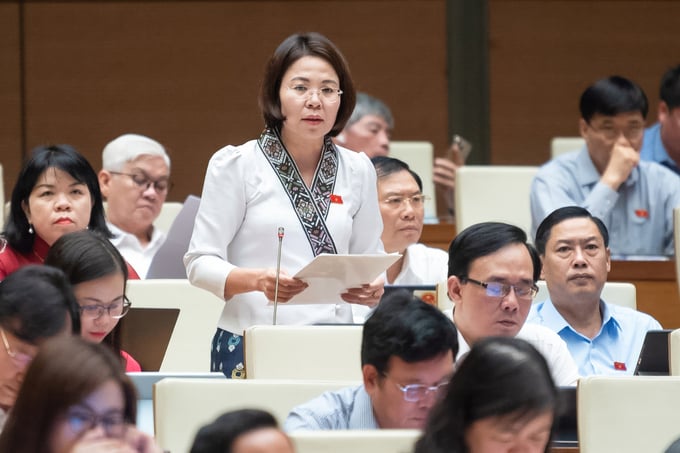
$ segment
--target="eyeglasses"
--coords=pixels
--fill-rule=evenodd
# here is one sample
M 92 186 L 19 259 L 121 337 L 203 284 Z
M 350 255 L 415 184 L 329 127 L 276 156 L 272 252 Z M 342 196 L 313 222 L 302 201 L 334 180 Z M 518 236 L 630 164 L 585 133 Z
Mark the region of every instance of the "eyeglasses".
M 622 134 L 629 140 L 637 140 L 644 134 L 644 125 L 639 123 L 633 124 L 621 129 L 611 124 L 606 124 L 606 125 L 597 127 L 589 123 L 589 126 L 596 132 L 602 135 L 608 140 L 614 141 Z
M 306 100 L 311 98 L 313 94 L 317 94 L 318 98 L 328 103 L 337 103 L 343 91 L 339 89 L 328 87 L 324 87 L 317 89 L 311 89 L 307 86 L 298 84 L 298 85 L 289 86 L 288 88 L 294 95 L 296 97 L 301 100 Z
M 165 194 L 173 187 L 173 183 L 166 178 L 155 180 L 153 180 L 143 173 L 126 173 L 110 171 L 111 174 L 127 176 L 131 178 L 134 184 L 145 191 L 147 190 L 153 185 L 155 191 L 159 194 Z
M 429 197 L 422 194 L 419 194 L 408 197 L 402 196 L 392 196 L 382 201 L 384 204 L 391 209 L 399 209 L 405 206 L 405 203 L 410 203 L 411 207 L 415 209 L 423 208 L 425 201 L 430 199 Z
M 396 386 L 402 393 L 403 399 L 408 402 L 417 402 L 424 399 L 432 393 L 436 396 L 448 386 L 448 381 L 434 386 L 429 386 L 421 384 L 411 384 L 403 386 L 398 383 L 393 381 Z M 387 379 L 391 379 L 387 374 L 383 374 Z
M 14 361 L 16 365 L 21 367 L 29 364 L 33 359 L 32 355 L 20 352 L 16 352 L 11 348 L 5 333 L 4 329 L 0 328 L 0 335 L 2 338 L 3 343 L 8 356 Z
M 461 281 L 472 283 L 481 287 L 485 288 L 487 296 L 501 298 L 507 297 L 512 289 L 513 290 L 517 298 L 522 299 L 529 300 L 533 299 L 538 292 L 538 287 L 535 285 L 510 285 L 497 282 L 484 282 L 472 279 L 468 277 L 460 277 Z
M 102 304 L 80 306 L 79 309 L 82 317 L 90 319 L 98 319 L 106 312 L 112 319 L 119 319 L 125 316 L 131 307 L 131 302 L 125 296 L 123 299 L 108 305 L 100 305 Z
M 93 429 L 98 425 L 102 426 L 108 437 L 114 437 L 118 438 L 123 437 L 126 429 L 126 422 L 122 413 L 116 412 L 100 415 L 94 412 L 81 408 L 73 409 L 67 412 L 66 417 L 67 422 L 71 430 L 76 434 L 80 434 L 86 431 Z

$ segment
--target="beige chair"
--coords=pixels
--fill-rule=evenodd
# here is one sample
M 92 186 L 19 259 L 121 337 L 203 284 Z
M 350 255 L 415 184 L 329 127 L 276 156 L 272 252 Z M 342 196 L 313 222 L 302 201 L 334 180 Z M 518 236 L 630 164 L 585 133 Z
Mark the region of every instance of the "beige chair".
M 669 339 L 669 362 L 670 374 L 673 376 L 680 376 L 680 329 L 676 329 L 671 332 Z
M 470 166 L 466 165 L 457 169 L 455 197 L 456 229 L 460 232 L 467 227 L 480 222 L 491 221 L 499 221 L 509 223 L 521 227 L 530 237 L 531 231 L 530 190 L 531 182 L 539 167 L 529 166 Z
M 182 208 L 183 203 L 179 202 L 164 202 L 158 217 L 154 223 L 154 225 L 167 234 L 175 218 Z M 104 205 L 105 214 L 107 211 L 108 206 L 105 200 Z
M 246 375 L 247 379 L 318 379 L 341 380 L 362 380 L 361 359 L 362 326 L 354 325 L 292 326 L 271 326 L 261 325 L 251 327 L 245 330 L 244 348 Z
M 391 141 L 389 156 L 406 162 L 413 171 L 418 174 L 423 184 L 423 193 L 430 198 L 425 203 L 424 210 L 426 219 L 437 219 L 436 198 L 436 192 L 433 180 L 433 157 L 434 153 L 432 143 L 423 141 Z
M 289 434 L 295 446 L 296 453 L 411 453 L 416 442 L 423 433 L 418 430 L 347 430 L 343 431 L 300 431 Z
M 680 290 L 680 207 L 676 207 L 674 210 L 674 237 L 675 259 L 676 281 Z
M 551 158 L 554 158 L 564 153 L 579 150 L 585 145 L 585 140 L 581 137 L 554 137 L 551 142 Z
M 678 417 L 678 408 L 680 408 L 680 377 L 624 376 L 590 376 L 579 380 L 577 395 L 577 408 L 579 451 L 583 453 L 605 453 L 609 452 L 622 453 L 661 452 L 674 440 L 680 436 L 680 425 Z
M 224 301 L 209 292 L 191 285 L 186 279 L 164 279 L 162 280 L 129 280 L 127 288 L 127 296 L 132 302 L 134 308 L 148 308 L 153 309 L 176 308 L 180 310 L 176 323 L 160 367 L 160 371 L 169 372 L 210 372 L 210 356 L 211 342 L 215 332 L 217 323 L 223 307 Z
M 195 379 L 167 378 L 154 385 L 154 413 L 155 437 L 161 448 L 173 452 L 188 452 L 194 437 L 200 427 L 212 421 L 219 415 L 227 411 L 248 408 L 257 408 L 267 410 L 282 424 L 292 408 L 316 397 L 327 391 L 335 390 L 350 385 L 360 385 L 358 381 L 316 381 L 282 380 Z
M 603 289 L 601 296 L 602 299 L 609 303 L 635 309 L 637 309 L 636 298 L 636 289 L 635 285 L 631 283 L 615 282 L 606 282 Z M 539 280 L 537 284 L 539 291 L 533 302 L 536 303 L 548 299 L 549 295 L 545 281 Z

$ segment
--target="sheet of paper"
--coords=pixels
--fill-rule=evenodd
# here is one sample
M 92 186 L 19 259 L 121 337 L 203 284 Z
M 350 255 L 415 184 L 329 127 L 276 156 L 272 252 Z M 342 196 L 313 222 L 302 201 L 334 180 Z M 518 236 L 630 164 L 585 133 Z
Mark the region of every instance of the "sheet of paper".
M 373 281 L 391 265 L 400 258 L 401 254 L 395 253 L 393 254 L 373 254 L 369 255 L 339 254 L 320 254 L 294 276 L 308 283 L 309 287 L 289 301 L 286 305 L 295 304 L 333 304 L 341 302 L 340 294 L 345 292 L 349 288 L 354 288 Z

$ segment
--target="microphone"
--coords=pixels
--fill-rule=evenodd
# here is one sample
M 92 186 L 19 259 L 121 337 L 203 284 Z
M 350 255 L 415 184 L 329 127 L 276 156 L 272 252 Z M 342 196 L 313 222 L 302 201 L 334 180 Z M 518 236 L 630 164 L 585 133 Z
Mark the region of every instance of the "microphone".
M 276 271 L 275 287 L 274 304 L 273 321 L 273 325 L 277 325 L 278 292 L 279 287 L 280 265 L 281 259 L 282 243 L 284 235 L 284 227 L 279 227 L 277 232 L 278 240 L 277 262 Z

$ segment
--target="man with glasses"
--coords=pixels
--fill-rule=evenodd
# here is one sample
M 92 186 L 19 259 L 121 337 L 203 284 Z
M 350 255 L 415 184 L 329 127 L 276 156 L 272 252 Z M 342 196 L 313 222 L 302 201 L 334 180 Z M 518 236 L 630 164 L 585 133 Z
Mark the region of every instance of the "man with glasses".
M 648 103 L 643 90 L 630 80 L 615 75 L 598 81 L 586 89 L 580 99 L 580 132 L 586 142 L 584 149 L 560 156 L 542 166 L 533 181 L 531 190 L 532 230 L 535 234 L 537 226 L 549 213 L 560 207 L 574 205 L 581 206 L 603 221 L 610 233 L 610 249 L 614 256 L 673 255 L 673 208 L 680 205 L 680 178 L 668 169 L 654 162 L 640 161 L 640 150 L 642 146 Z
M 141 278 L 145 278 L 154 255 L 165 240 L 165 233 L 154 227 L 153 223 L 158 216 L 171 186 L 170 177 L 170 160 L 163 146 L 151 138 L 135 134 L 125 134 L 115 139 L 106 145 L 102 154 L 103 167 L 98 176 L 102 194 L 107 202 L 107 216 L 108 226 L 114 234 L 112 241 Z
M 543 354 L 549 366 L 556 385 L 574 385 L 579 376 L 577 368 L 563 340 L 548 328 L 525 322 L 537 290 L 536 283 L 541 273 L 541 262 L 536 249 L 528 243 L 526 233 L 518 227 L 503 223 L 487 222 L 473 225 L 460 232 L 449 247 L 448 294 L 454 303 L 453 320 L 458 331 L 459 355 L 458 360 L 469 351 L 470 346 L 482 338 L 493 336 L 516 337 L 528 341 Z
M 543 277 L 547 284 L 549 298 L 532 306 L 528 320 L 549 328 L 554 331 L 566 342 L 570 352 L 578 364 L 580 375 L 608 374 L 621 375 L 633 373 L 647 331 L 661 329 L 661 325 L 652 317 L 636 310 L 607 303 L 600 298 L 610 267 L 609 239 L 607 230 L 603 223 L 583 208 L 575 206 L 558 208 L 539 225 L 535 242 L 543 264 Z
M 37 353 L 39 346 L 47 340 L 61 335 L 80 334 L 80 321 L 77 304 L 70 285 L 61 270 L 43 265 L 27 265 L 8 275 L 0 284 L 0 369 L 0 430 L 4 423 L 7 412 L 13 407 L 27 367 Z
M 284 424 L 284 429 L 289 432 L 299 430 L 390 429 L 423 429 L 430 410 L 453 374 L 455 357 L 458 350 L 456 329 L 448 318 L 434 306 L 429 305 L 414 297 L 408 291 L 402 290 L 387 295 L 366 322 L 363 329 L 361 354 L 363 385 L 326 393 L 293 409 Z

